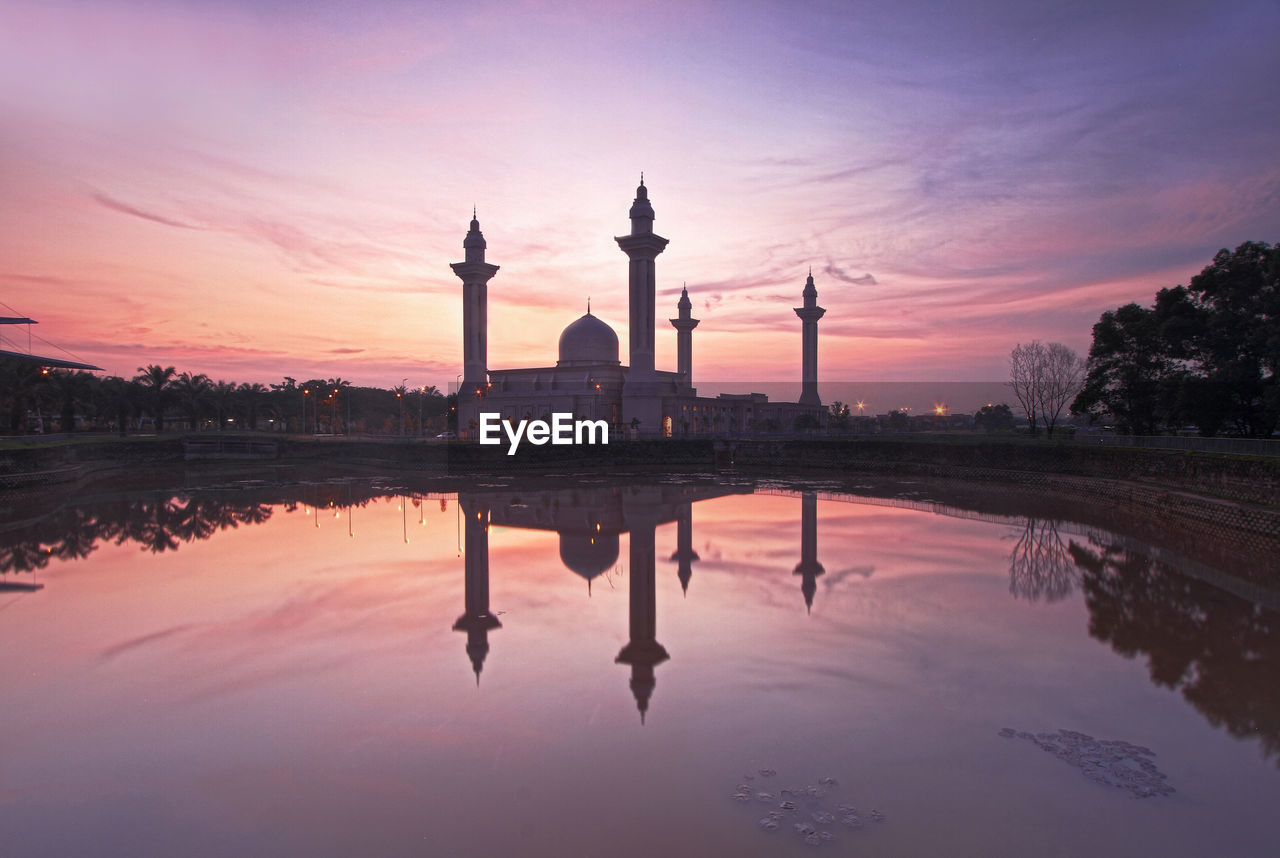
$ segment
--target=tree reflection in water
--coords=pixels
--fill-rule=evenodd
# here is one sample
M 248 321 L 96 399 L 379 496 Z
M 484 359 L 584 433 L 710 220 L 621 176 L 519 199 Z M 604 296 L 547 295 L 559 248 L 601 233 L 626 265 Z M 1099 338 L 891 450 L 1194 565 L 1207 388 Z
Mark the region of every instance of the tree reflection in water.
M 51 560 L 77 560 L 90 556 L 103 541 L 121 545 L 132 542 L 153 553 L 177 550 L 182 544 L 207 539 L 220 531 L 267 521 L 278 503 L 294 505 L 301 500 L 295 493 L 286 500 L 279 491 L 269 494 L 238 492 L 231 495 L 208 493 L 186 495 L 160 494 L 111 499 L 89 504 L 63 507 L 37 520 L 16 526 L 0 534 L 0 573 L 26 573 L 45 568 Z M 377 493 L 345 486 L 311 487 L 304 502 L 317 506 L 365 506 Z
M 1059 534 L 1059 523 L 1055 520 L 1028 517 L 1010 555 L 1010 592 L 1016 597 L 1037 601 L 1041 599 L 1051 602 L 1057 601 L 1071 594 L 1079 583 L 1080 574 L 1067 546 Z
M 1082 573 L 1082 588 L 1090 616 L 1089 631 L 1094 638 L 1109 643 L 1116 652 L 1131 658 L 1145 654 L 1153 683 L 1179 691 L 1212 725 L 1224 727 L 1235 737 L 1258 737 L 1265 757 L 1274 757 L 1280 749 L 1280 671 L 1280 614 L 1181 573 L 1150 556 L 1095 536 L 1087 546 L 1071 541 L 1069 553 Z

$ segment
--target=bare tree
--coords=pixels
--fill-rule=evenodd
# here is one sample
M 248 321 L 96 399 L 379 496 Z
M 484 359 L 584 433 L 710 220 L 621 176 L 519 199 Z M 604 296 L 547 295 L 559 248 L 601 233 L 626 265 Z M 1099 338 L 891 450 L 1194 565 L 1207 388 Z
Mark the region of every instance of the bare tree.
M 1044 360 L 1045 347 L 1037 341 L 1026 344 L 1017 344 L 1010 354 L 1010 386 L 1029 422 L 1030 432 L 1033 436 L 1037 433 L 1037 415 L 1039 411 L 1040 389 L 1042 382 L 1042 367 Z
M 1055 342 L 1043 347 L 1039 370 L 1040 380 L 1037 386 L 1037 406 L 1048 435 L 1052 436 L 1055 427 L 1064 410 L 1080 390 L 1084 373 L 1084 362 L 1075 352 L 1064 344 Z
M 1062 413 L 1081 387 L 1084 369 L 1084 363 L 1073 350 L 1061 343 L 1040 344 L 1037 340 L 1027 344 L 1018 344 L 1010 354 L 1010 385 L 1029 421 L 1031 435 L 1037 434 L 1038 420 L 1044 423 L 1047 433 L 1051 435 Z

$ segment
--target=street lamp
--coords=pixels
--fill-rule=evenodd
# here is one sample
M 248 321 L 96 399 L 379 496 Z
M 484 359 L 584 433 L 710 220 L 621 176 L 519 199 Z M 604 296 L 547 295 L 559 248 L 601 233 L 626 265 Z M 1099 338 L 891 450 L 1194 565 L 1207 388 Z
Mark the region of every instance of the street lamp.
M 302 413 L 301 422 L 299 428 L 300 432 L 306 433 L 306 407 L 307 397 L 310 392 L 309 388 L 304 388 L 302 392 L 303 396 L 302 401 Z
M 419 387 L 419 437 L 423 436 L 425 433 L 423 422 L 423 400 L 425 393 L 425 385 Z
M 402 438 L 404 435 L 404 412 L 403 393 L 405 389 L 405 384 L 408 378 L 402 378 L 402 382 L 396 391 L 396 395 L 399 405 L 399 414 L 400 422 L 399 433 Z

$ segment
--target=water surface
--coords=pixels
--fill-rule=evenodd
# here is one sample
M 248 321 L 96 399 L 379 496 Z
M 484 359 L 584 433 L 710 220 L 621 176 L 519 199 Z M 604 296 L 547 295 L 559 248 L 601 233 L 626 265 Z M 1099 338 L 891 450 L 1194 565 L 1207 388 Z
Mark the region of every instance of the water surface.
M 494 484 L 459 493 L 358 482 L 121 495 L 65 506 L 0 532 L 0 685 L 0 821 L 8 855 L 896 855 L 1269 855 L 1280 834 L 1273 811 L 1280 803 L 1277 596 L 1187 545 L 1097 523 L 1119 518 L 1051 499 L 940 500 L 937 487 L 914 483 L 858 488 L 670 479 L 656 483 Z

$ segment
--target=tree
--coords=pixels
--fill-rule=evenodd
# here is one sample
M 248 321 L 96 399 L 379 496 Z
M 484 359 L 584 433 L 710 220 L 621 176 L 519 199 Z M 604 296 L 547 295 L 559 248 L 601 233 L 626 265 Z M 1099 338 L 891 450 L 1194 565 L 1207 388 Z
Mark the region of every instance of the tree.
M 212 385 L 211 396 L 215 410 L 218 431 L 224 431 L 227 423 L 235 414 L 239 393 L 239 387 L 234 383 L 220 380 Z
M 975 427 L 988 433 L 1011 430 L 1014 426 L 1014 417 L 1009 405 L 1002 403 L 998 405 L 985 405 L 974 415 L 974 423 Z
M 156 433 L 162 432 L 164 427 L 164 414 L 173 396 L 172 389 L 172 381 L 176 370 L 173 366 L 163 368 L 158 365 L 150 365 L 137 369 L 138 374 L 133 380 L 141 388 L 143 401 L 153 415 Z
M 1161 423 L 1176 425 L 1193 422 L 1202 434 L 1211 435 L 1224 428 L 1261 437 L 1272 435 L 1280 421 L 1280 249 L 1263 242 L 1246 242 L 1232 251 L 1224 249 L 1186 286 L 1160 289 L 1150 310 L 1133 303 L 1103 314 L 1095 328 L 1084 387 L 1072 406 L 1072 412 L 1113 418 L 1128 432 L 1154 432 Z
M 796 416 L 793 421 L 793 429 L 796 431 L 808 431 L 820 428 L 821 424 L 819 417 L 815 414 L 811 412 L 805 412 Z
M 407 392 L 407 388 L 403 383 L 392 388 L 398 402 L 399 410 L 399 435 L 403 437 L 405 433 L 404 402 L 404 397 Z
M 1210 264 L 1191 280 L 1186 290 L 1186 301 L 1191 305 L 1181 313 L 1192 321 L 1192 332 L 1186 338 L 1193 367 L 1216 389 L 1212 393 L 1226 398 L 1224 419 L 1252 436 L 1267 437 L 1274 432 L 1280 417 L 1280 248 L 1264 242 L 1245 242 L 1232 251 L 1221 249 Z
M 257 430 L 260 405 L 268 392 L 267 388 L 260 383 L 243 383 L 238 387 L 238 392 L 247 412 L 247 421 L 248 429 Z
M 52 370 L 44 377 L 44 382 L 59 410 L 61 432 L 70 433 L 75 431 L 75 416 L 78 409 L 88 402 L 91 394 L 94 378 L 90 373 L 82 371 L 64 371 Z
M 831 421 L 830 425 L 834 429 L 840 431 L 847 431 L 851 425 L 850 409 L 849 405 L 840 401 L 835 401 L 830 405 Z
M 129 421 L 139 395 L 138 385 L 117 376 L 108 376 L 99 383 L 99 395 L 101 399 L 101 411 L 114 417 L 120 437 L 126 436 Z
M 1062 413 L 1080 390 L 1084 371 L 1084 364 L 1075 351 L 1061 343 L 1055 342 L 1043 347 L 1039 368 L 1036 401 L 1040 416 L 1046 427 L 1046 433 L 1051 436 Z
M 1174 368 L 1156 311 L 1131 303 L 1115 310 L 1105 312 L 1093 329 L 1093 342 L 1089 353 L 1085 383 L 1070 407 L 1073 413 L 1090 415 L 1091 420 L 1109 416 L 1117 421 L 1123 431 L 1135 434 L 1151 434 L 1155 432 L 1162 414 L 1167 413 L 1166 400 L 1169 380 Z
M 1037 415 L 1041 396 L 1042 370 L 1044 347 L 1037 340 L 1027 344 L 1017 344 L 1010 354 L 1010 378 L 1009 385 L 1028 419 L 1030 432 L 1033 436 L 1037 434 Z
M 208 376 L 201 374 L 194 375 L 188 372 L 184 372 L 173 382 L 172 387 L 182 410 L 187 416 L 190 430 L 195 431 L 213 392 L 213 386 Z

